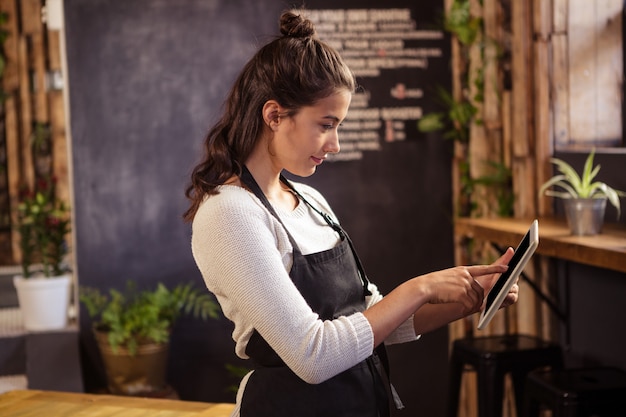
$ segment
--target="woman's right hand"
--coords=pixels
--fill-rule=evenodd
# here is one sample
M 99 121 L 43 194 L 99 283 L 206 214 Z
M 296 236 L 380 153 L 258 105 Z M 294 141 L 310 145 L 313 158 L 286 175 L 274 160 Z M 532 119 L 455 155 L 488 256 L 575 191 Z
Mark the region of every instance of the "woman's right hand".
M 468 315 L 480 311 L 484 298 L 485 290 L 478 281 L 477 278 L 489 275 L 498 274 L 506 271 L 507 266 L 500 264 L 487 265 L 459 266 L 430 273 L 416 278 L 423 287 L 424 285 L 427 296 L 427 302 L 431 304 L 454 303 L 460 303 L 463 307 L 463 315 Z

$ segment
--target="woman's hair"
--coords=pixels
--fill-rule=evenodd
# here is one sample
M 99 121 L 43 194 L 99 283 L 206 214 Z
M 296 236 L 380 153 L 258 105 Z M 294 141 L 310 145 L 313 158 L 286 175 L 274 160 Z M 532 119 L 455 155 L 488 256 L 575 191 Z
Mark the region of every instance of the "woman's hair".
M 240 175 L 244 164 L 260 138 L 264 127 L 262 112 L 264 104 L 269 100 L 275 100 L 288 111 L 283 116 L 292 116 L 305 106 L 310 106 L 342 89 L 354 92 L 356 85 L 354 75 L 343 61 L 337 51 L 317 38 L 315 28 L 311 21 L 291 11 L 286 11 L 280 17 L 280 31 L 282 35 L 261 48 L 244 67 L 230 91 L 224 104 L 224 112 L 221 118 L 209 131 L 204 142 L 204 158 L 193 170 L 190 183 L 185 193 L 191 203 L 184 215 L 185 221 L 191 221 L 205 196 L 217 194 L 216 188 L 234 175 Z

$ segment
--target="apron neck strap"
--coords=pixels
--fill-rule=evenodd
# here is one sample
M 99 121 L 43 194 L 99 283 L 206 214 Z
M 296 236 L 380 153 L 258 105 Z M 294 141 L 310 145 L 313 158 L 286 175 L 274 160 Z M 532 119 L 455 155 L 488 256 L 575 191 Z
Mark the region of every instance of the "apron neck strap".
M 263 204 L 268 211 L 280 222 L 287 234 L 294 251 L 294 252 L 301 253 L 299 248 L 297 244 L 292 236 L 276 212 L 271 204 L 250 172 L 247 167 L 243 165 L 241 174 L 240 179 L 243 184 L 250 189 L 253 193 Z
M 347 232 L 336 222 L 332 218 L 328 213 L 323 212 L 313 205 L 299 192 L 295 188 L 281 173 L 280 180 L 289 187 L 292 192 L 315 212 L 323 218 L 325 222 L 337 232 L 342 240 L 346 239 L 348 243 L 355 260 L 359 274 L 363 283 L 364 293 L 366 296 L 371 294 L 368 288 L 369 281 L 355 248 Z

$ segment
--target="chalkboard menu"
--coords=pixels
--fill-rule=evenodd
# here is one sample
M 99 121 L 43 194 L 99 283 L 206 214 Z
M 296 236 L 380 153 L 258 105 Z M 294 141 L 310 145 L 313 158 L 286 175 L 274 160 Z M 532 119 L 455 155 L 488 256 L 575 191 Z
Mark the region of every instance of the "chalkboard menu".
M 418 25 L 419 11 L 393 4 L 388 8 L 382 8 L 379 2 L 370 2 L 373 8 L 366 8 L 369 2 L 359 2 L 359 8 L 340 8 L 331 9 L 321 8 L 316 1 L 315 7 L 303 11 L 315 24 L 320 38 L 340 51 L 343 57 L 358 78 L 360 86 L 353 98 L 347 122 L 343 124 L 341 134 L 341 153 L 332 156 L 331 161 L 361 160 L 364 153 L 382 151 L 382 142 L 391 143 L 404 141 L 410 138 L 416 139 L 420 136 L 416 129 L 416 121 L 422 117 L 425 96 L 433 91 L 427 91 L 432 78 L 422 76 L 438 69 L 447 61 L 443 54 L 448 41 L 441 29 L 435 29 L 432 23 Z
M 203 284 L 190 252 L 190 228 L 180 217 L 188 205 L 183 193 L 192 168 L 200 158 L 203 135 L 220 114 L 222 102 L 236 75 L 258 47 L 278 35 L 278 17 L 287 4 L 281 0 L 64 0 L 71 124 L 74 204 L 76 271 L 81 285 L 121 288 L 129 278 L 144 286 L 189 280 Z M 358 76 L 359 88 L 340 133 L 342 151 L 310 178 L 295 178 L 315 186 L 325 195 L 355 243 L 371 279 L 385 292 L 408 278 L 453 264 L 452 247 L 450 172 L 451 144 L 437 135 L 417 132 L 416 121 L 424 114 L 438 108 L 434 94 L 436 85 L 449 86 L 449 42 L 438 23 L 442 18 L 443 0 L 399 1 L 308 0 L 307 12 L 317 25 L 319 37 L 338 48 Z M 227 386 L 238 383 L 225 369 L 225 363 L 247 366 L 234 356 L 228 321 L 197 322 L 184 319 L 176 328 L 171 351 L 169 380 L 183 400 L 233 401 Z M 447 362 L 447 333 L 445 328 L 411 344 L 390 348 L 394 383 L 411 414 L 443 415 L 445 404 L 432 398 L 445 398 L 445 369 Z M 80 315 L 86 388 L 97 389 L 97 354 L 85 314 Z

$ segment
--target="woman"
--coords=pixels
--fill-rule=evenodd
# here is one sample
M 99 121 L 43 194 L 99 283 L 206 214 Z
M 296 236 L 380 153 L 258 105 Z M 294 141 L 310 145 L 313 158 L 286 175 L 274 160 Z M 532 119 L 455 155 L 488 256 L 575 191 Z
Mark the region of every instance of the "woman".
M 346 116 L 355 86 L 355 79 L 336 51 L 316 38 L 312 22 L 292 12 L 284 12 L 279 22 L 282 36 L 262 47 L 243 69 L 226 100 L 224 114 L 205 139 L 205 158 L 194 170 L 186 194 L 192 202 L 184 217 L 193 223 L 192 252 L 209 290 L 216 295 L 226 317 L 233 321 L 237 356 L 254 359 L 255 369 L 242 380 L 234 416 L 343 416 L 389 416 L 388 392 L 394 393 L 379 370 L 379 355 L 384 355 L 382 345 L 416 340 L 419 335 L 480 310 L 483 297 L 512 255 L 511 248 L 493 265 L 458 267 L 423 275 L 405 282 L 383 298 L 376 286 L 368 281 L 349 239 L 322 195 L 307 185 L 287 181 L 280 173 L 284 170 L 301 177 L 310 177 L 329 155 L 340 151 L 337 129 Z M 517 301 L 517 287 L 513 288 L 504 305 Z

